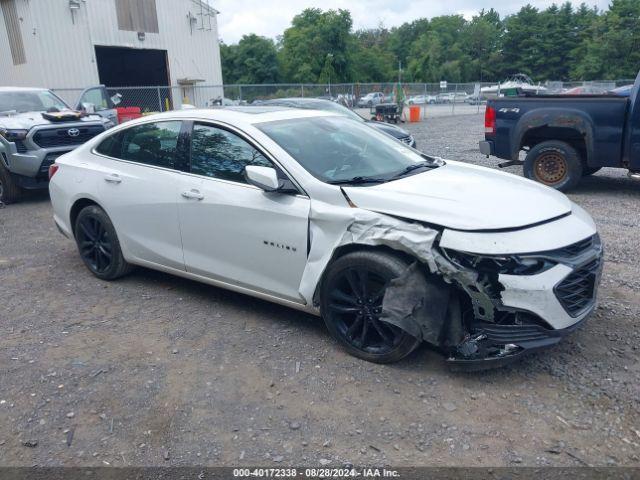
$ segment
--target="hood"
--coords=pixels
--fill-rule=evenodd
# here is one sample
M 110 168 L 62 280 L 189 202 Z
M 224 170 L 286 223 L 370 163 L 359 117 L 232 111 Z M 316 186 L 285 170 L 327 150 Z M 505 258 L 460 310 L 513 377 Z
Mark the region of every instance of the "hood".
M 459 230 L 492 230 L 518 228 L 546 221 L 571 212 L 571 203 L 565 195 L 548 187 L 515 175 L 453 161 L 447 161 L 446 165 L 421 173 L 379 185 L 355 187 L 343 187 L 346 194 L 360 208 Z
M 23 129 L 27 130 L 36 126 L 53 124 L 56 125 L 63 125 L 67 123 L 90 122 L 102 122 L 102 117 L 98 115 L 88 115 L 76 121 L 76 120 L 68 122 L 52 122 L 42 117 L 42 112 L 25 112 L 4 116 L 0 116 L 0 127 L 11 129 Z
M 410 136 L 409 132 L 399 127 L 383 122 L 369 121 L 368 123 L 375 128 L 396 138 L 405 138 Z

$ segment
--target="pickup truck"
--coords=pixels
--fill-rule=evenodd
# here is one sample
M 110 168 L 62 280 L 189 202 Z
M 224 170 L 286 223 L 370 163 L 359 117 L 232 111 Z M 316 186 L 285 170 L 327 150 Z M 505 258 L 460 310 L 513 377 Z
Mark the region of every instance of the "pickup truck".
M 593 174 L 603 167 L 628 168 L 630 178 L 640 179 L 640 72 L 628 98 L 611 93 L 599 95 L 543 95 L 506 97 L 488 100 L 485 113 L 485 140 L 480 142 L 479 147 L 482 154 L 509 160 L 499 166 L 522 165 L 526 177 L 562 191 L 568 190 L 576 186 L 582 177 Z M 524 161 L 519 160 L 520 150 L 527 152 Z
M 106 89 L 102 86 L 87 89 L 83 91 L 76 106 L 80 111 L 71 110 L 67 104 L 50 90 L 34 88 L 8 87 L 0 87 L 0 202 L 7 204 L 18 201 L 27 190 L 47 188 L 48 184 L 48 169 L 57 157 L 66 153 L 98 134 L 115 125 L 118 119 L 112 104 L 120 99 L 106 97 Z

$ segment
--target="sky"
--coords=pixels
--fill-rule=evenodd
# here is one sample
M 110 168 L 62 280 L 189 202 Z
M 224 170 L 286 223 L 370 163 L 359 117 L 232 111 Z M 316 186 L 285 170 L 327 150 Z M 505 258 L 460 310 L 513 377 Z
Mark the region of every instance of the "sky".
M 293 17 L 305 8 L 316 7 L 324 10 L 343 8 L 350 10 L 354 21 L 354 29 L 377 27 L 381 22 L 388 28 L 422 17 L 430 18 L 435 16 L 451 14 L 461 14 L 469 19 L 481 9 L 495 8 L 502 16 L 516 12 L 527 3 L 543 9 L 554 3 L 554 0 L 395 0 L 351 0 L 349 2 L 334 0 L 209 0 L 210 5 L 220 11 L 218 18 L 220 36 L 225 43 L 230 44 L 235 43 L 245 34 L 253 33 L 264 36 L 274 38 L 282 33 L 290 24 Z M 596 6 L 600 9 L 607 9 L 610 0 L 584 0 L 588 6 Z M 578 6 L 582 0 L 573 0 L 573 5 Z M 565 0 L 556 0 L 557 4 Z

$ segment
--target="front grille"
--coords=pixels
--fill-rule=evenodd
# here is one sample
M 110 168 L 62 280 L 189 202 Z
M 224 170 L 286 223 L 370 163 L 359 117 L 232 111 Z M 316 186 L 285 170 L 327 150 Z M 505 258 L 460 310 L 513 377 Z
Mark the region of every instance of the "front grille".
M 39 180 L 44 180 L 48 179 L 48 172 L 49 166 L 53 164 L 57 158 L 69 152 L 65 151 L 62 152 L 56 152 L 47 154 L 44 159 L 39 169 L 38 173 L 36 177 Z
M 568 246 L 562 248 L 556 251 L 561 255 L 569 257 L 573 257 L 577 256 L 590 249 L 594 241 L 596 236 L 592 236 Z
M 39 130 L 34 134 L 33 141 L 42 148 L 49 148 L 69 146 L 78 146 L 104 131 L 102 126 L 97 125 L 95 126 L 68 127 L 60 128 Z
M 27 152 L 28 149 L 22 140 L 16 140 L 15 143 L 16 148 L 17 152 L 18 153 L 22 154 Z
M 595 299 L 596 284 L 600 266 L 600 258 L 596 258 L 590 262 L 574 271 L 555 287 L 555 293 L 560 303 L 572 317 L 577 317 L 591 306 Z

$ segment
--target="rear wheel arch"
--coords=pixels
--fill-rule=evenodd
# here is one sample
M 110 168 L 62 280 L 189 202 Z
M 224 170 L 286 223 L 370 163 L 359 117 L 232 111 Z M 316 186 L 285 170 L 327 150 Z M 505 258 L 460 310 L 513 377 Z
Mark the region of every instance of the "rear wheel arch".
M 519 156 L 519 152 L 525 147 L 533 148 L 540 143 L 547 141 L 559 141 L 567 143 L 580 154 L 582 163 L 585 167 L 594 161 L 593 141 L 594 137 L 593 121 L 585 112 L 577 110 L 553 108 L 536 108 L 523 114 L 516 124 L 512 134 L 512 159 L 517 160 Z
M 75 201 L 70 209 L 70 213 L 69 217 L 71 230 L 75 237 L 75 227 L 77 218 L 79 213 L 86 207 L 91 205 L 95 205 L 104 210 L 104 208 L 97 202 L 89 198 L 80 198 Z
M 550 126 L 546 126 L 538 127 L 527 130 L 523 135 L 520 141 L 518 150 L 522 150 L 525 146 L 530 149 L 543 142 L 552 140 L 556 141 L 560 141 L 568 144 L 577 151 L 583 164 L 587 167 L 590 155 L 585 136 L 581 134 L 579 130 L 571 128 Z

